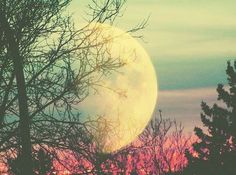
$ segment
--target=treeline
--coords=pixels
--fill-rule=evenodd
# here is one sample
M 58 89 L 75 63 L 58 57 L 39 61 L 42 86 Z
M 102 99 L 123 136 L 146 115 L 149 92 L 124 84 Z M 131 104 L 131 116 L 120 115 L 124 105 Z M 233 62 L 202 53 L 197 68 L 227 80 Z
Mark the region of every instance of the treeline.
M 215 104 L 211 107 L 204 102 L 201 103 L 202 108 L 201 119 L 205 128 L 195 128 L 195 137 L 186 135 L 183 130 L 183 126 L 175 121 L 162 116 L 162 111 L 155 115 L 139 138 L 130 145 L 114 153 L 103 153 L 94 140 L 93 135 L 89 135 L 85 128 L 81 127 L 80 135 L 74 135 L 68 139 L 68 143 L 67 148 L 51 147 L 47 144 L 43 145 L 38 145 L 33 153 L 34 161 L 34 170 L 35 174 L 62 174 L 67 171 L 70 174 L 121 174 L 144 175 L 148 174 L 159 175 L 207 175 L 211 174 L 218 175 L 233 175 L 236 171 L 235 163 L 236 159 L 236 126 L 235 122 L 236 114 L 236 61 L 234 61 L 232 66 L 232 62 L 228 62 L 226 73 L 228 78 L 228 85 L 219 84 L 217 88 L 219 105 Z M 22 165 L 18 157 L 13 158 L 11 153 L 7 160 L 6 165 L 10 174 L 18 174 L 18 168 Z M 102 120 L 92 122 L 100 122 L 101 126 Z
M 161 112 L 156 115 L 136 142 L 115 153 L 109 154 L 102 152 L 102 139 L 93 135 L 99 131 L 106 132 L 106 127 L 113 127 L 105 120 L 100 118 L 81 121 L 79 104 L 91 93 L 95 92 L 101 78 L 117 70 L 126 64 L 122 59 L 110 57 L 108 40 L 100 41 L 96 40 L 98 29 L 95 24 L 92 29 L 85 26 L 77 30 L 71 17 L 66 10 L 71 0 L 0 0 L 0 164 L 1 174 L 31 175 L 36 174 L 40 175 L 51 174 L 106 174 L 185 174 L 202 175 L 206 174 L 223 175 L 232 175 L 235 171 L 234 161 L 235 163 L 236 107 L 236 63 L 229 63 L 227 68 L 228 86 L 219 85 L 217 89 L 218 93 L 218 99 L 225 104 L 225 108 L 215 104 L 211 107 L 202 102 L 202 113 L 201 118 L 206 129 L 195 128 L 195 133 L 197 137 L 197 142 L 193 138 L 184 134 L 183 127 L 174 121 L 162 116 Z M 122 16 L 120 12 L 126 0 L 110 0 L 98 1 L 92 0 L 88 7 L 88 26 L 92 23 L 108 23 L 112 25 L 117 17 Z M 132 33 L 144 28 L 146 21 L 127 31 Z M 78 66 L 77 71 L 72 68 L 76 61 Z

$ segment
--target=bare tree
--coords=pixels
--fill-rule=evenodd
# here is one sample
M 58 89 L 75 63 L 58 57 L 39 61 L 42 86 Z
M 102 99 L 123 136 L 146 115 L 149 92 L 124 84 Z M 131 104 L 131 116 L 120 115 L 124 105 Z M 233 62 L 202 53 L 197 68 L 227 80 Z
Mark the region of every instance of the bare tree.
M 71 0 L 24 0 L 20 1 L 10 0 L 0 0 L 0 150 L 1 154 L 15 153 L 26 166 L 19 165 L 21 174 L 34 174 L 32 156 L 32 149 L 38 146 L 45 147 L 55 147 L 59 149 L 68 149 L 70 145 L 70 137 L 78 136 L 80 143 L 86 143 L 89 139 L 85 133 L 87 132 L 86 123 L 81 121 L 79 115 L 79 103 L 84 100 L 100 79 L 120 67 L 124 66 L 124 62 L 118 58 L 113 58 L 107 50 L 107 42 L 94 39 L 91 35 L 96 34 L 96 25 L 92 28 L 84 27 L 76 30 L 70 17 L 65 15 L 64 11 L 69 4 Z M 89 6 L 91 14 L 88 25 L 93 22 L 98 22 L 103 23 L 107 21 L 112 23 L 119 13 L 122 6 L 126 0 L 105 0 L 103 1 L 93 1 Z M 83 151 L 83 147 L 76 146 L 77 151 Z M 143 27 L 143 24 L 134 29 L 131 32 Z M 72 68 L 75 63 L 78 69 Z
M 155 115 L 143 133 L 139 136 L 139 145 L 136 149 L 137 154 L 143 154 L 143 164 L 137 169 L 142 169 L 146 171 L 146 173 L 150 174 L 154 174 L 161 175 L 166 173 L 170 173 L 179 171 L 183 169 L 187 163 L 184 154 L 185 150 L 190 146 L 191 138 L 190 136 L 186 136 L 183 131 L 183 126 L 175 121 L 168 118 L 164 118 L 162 115 L 162 111 L 159 111 L 160 116 Z
M 105 140 L 100 140 L 98 144 L 96 139 L 92 139 L 89 136 L 87 142 L 81 140 L 82 136 L 71 135 L 70 139 L 68 152 L 64 152 L 64 148 L 60 153 L 64 158 L 60 160 L 62 165 L 64 165 L 62 169 L 66 169 L 73 174 L 109 174 L 113 173 L 122 174 L 153 174 L 157 175 L 172 174 L 180 172 L 184 169 L 187 163 L 185 156 L 185 150 L 191 146 L 192 138 L 184 133 L 183 126 L 174 120 L 162 117 L 162 113 L 160 110 L 160 115 L 155 115 L 147 127 L 137 140 L 126 147 L 112 153 L 103 153 L 101 147 L 106 140 L 106 137 L 97 137 Z M 110 127 L 115 127 L 103 120 L 97 121 L 90 121 L 90 124 L 95 122 L 95 127 L 99 122 L 100 128 L 102 124 L 102 136 L 107 135 L 103 133 Z

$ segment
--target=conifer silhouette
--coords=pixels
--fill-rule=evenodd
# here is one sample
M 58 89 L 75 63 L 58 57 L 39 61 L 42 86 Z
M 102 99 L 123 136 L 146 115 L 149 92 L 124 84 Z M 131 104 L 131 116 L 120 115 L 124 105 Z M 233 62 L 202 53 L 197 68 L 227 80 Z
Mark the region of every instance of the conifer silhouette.
M 228 86 L 226 86 L 219 84 L 217 89 L 218 95 L 218 100 L 221 105 L 215 104 L 211 107 L 204 102 L 202 102 L 201 107 L 202 107 L 201 120 L 203 124 L 207 129 L 202 129 L 198 127 L 195 128 L 195 134 L 198 138 L 198 141 L 193 144 L 193 150 L 196 154 L 188 150 L 186 152 L 186 157 L 188 158 L 189 164 L 186 170 L 186 174 L 203 175 L 231 175 L 235 174 L 236 170 L 235 161 L 236 163 L 236 60 L 234 63 L 228 62 L 226 73 L 227 74 Z

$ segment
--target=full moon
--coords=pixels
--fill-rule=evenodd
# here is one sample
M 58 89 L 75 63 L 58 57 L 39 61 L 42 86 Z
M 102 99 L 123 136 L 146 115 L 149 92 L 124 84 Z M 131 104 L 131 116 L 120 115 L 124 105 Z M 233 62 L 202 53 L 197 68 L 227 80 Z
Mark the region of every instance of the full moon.
M 152 63 L 148 54 L 138 41 L 127 32 L 107 24 L 96 24 L 97 31 L 87 39 L 91 41 L 95 39 L 99 41 L 107 41 L 107 54 L 112 58 L 118 58 L 123 65 L 114 70 L 112 70 L 107 74 L 101 78 L 95 92 L 89 94 L 80 104 L 81 112 L 84 118 L 95 119 L 102 122 L 96 126 L 99 128 L 94 134 L 95 141 L 103 152 L 114 152 L 124 147 L 134 141 L 138 136 L 144 130 L 151 118 L 156 104 L 158 91 L 156 74 Z

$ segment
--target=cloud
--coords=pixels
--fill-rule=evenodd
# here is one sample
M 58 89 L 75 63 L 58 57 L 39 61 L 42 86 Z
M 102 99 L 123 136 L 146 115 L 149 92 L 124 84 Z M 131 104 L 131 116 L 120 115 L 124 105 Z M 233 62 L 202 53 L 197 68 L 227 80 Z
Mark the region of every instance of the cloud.
M 128 29 L 147 17 L 151 15 L 147 28 L 141 32 L 146 42 L 140 42 L 147 50 L 155 66 L 158 76 L 160 88 L 158 108 L 162 109 L 166 115 L 177 119 L 183 122 L 188 130 L 192 130 L 194 126 L 200 124 L 200 104 L 202 100 L 212 103 L 216 100 L 217 94 L 215 90 L 217 83 L 225 83 L 225 72 L 226 60 L 236 57 L 236 51 L 235 47 L 236 43 L 236 14 L 235 12 L 236 0 L 197 0 L 128 0 L 126 6 L 126 10 L 123 16 L 113 24 L 123 29 Z M 80 2 L 85 5 L 88 2 L 86 0 L 74 3 L 70 8 L 76 12 L 78 19 L 82 19 L 82 15 L 86 8 L 76 8 L 80 6 Z
M 150 15 L 147 28 L 140 33 L 144 35 L 145 42 L 140 42 L 147 50 L 151 57 L 157 71 L 160 87 L 167 90 L 206 87 L 215 86 L 221 82 L 225 82 L 225 70 L 226 60 L 233 59 L 236 57 L 236 51 L 235 47 L 236 43 L 236 15 L 235 11 L 236 1 L 232 0 L 223 1 L 219 0 L 211 1 L 213 0 L 151 0 L 147 1 L 143 0 L 131 0 L 127 2 L 127 9 L 124 15 L 120 20 L 117 25 L 123 28 L 127 28 L 131 27 L 143 19 Z
M 125 6 L 124 15 L 113 24 L 122 29 L 130 29 L 142 20 L 150 16 L 147 27 L 143 31 L 138 33 L 144 36 L 146 43 L 140 42 L 147 50 L 155 66 L 159 79 L 160 89 L 180 89 L 205 87 L 214 86 L 220 82 L 224 82 L 224 72 L 226 60 L 235 58 L 236 54 L 235 44 L 236 46 L 236 14 L 235 12 L 236 0 L 214 0 L 216 1 L 208 0 L 147 0 L 129 0 Z M 83 21 L 83 17 L 89 17 L 85 14 L 87 1 L 83 0 L 79 1 L 74 0 L 68 10 L 74 13 L 75 23 Z
M 191 132 L 195 126 L 201 126 L 200 115 L 201 109 L 200 105 L 202 100 L 203 101 L 204 101 L 211 105 L 217 101 L 217 95 L 216 88 L 199 88 L 199 89 L 177 90 L 167 90 L 161 91 L 159 92 L 159 96 L 157 108 L 162 110 L 165 117 L 169 117 L 178 121 L 182 122 L 186 130 L 186 131 Z

